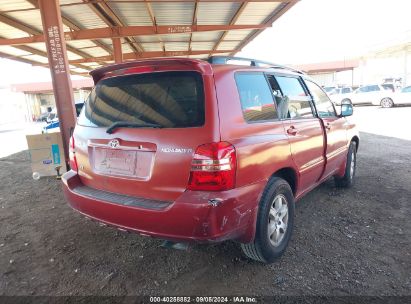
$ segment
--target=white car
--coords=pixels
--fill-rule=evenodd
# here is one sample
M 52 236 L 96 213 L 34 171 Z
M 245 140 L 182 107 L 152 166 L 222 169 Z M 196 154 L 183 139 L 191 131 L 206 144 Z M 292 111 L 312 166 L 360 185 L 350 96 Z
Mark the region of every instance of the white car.
M 408 87 L 405 87 L 399 91 L 395 92 L 393 95 L 393 103 L 390 103 L 385 106 L 387 107 L 391 107 L 395 105 L 401 105 L 399 104 L 406 105 L 411 105 L 411 86 L 406 86 Z
M 383 87 L 382 85 L 376 84 L 366 85 L 361 87 L 357 89 L 351 94 L 346 98 L 347 102 L 351 102 L 354 105 L 367 104 L 380 105 L 384 107 L 390 104 L 393 104 L 393 97 L 394 93 L 388 88 Z
M 336 88 L 327 93 L 328 94 L 330 98 L 336 105 L 340 105 L 343 103 L 349 103 L 350 99 L 349 99 L 351 95 L 350 95 L 353 91 L 351 87 L 343 87 L 341 88 Z

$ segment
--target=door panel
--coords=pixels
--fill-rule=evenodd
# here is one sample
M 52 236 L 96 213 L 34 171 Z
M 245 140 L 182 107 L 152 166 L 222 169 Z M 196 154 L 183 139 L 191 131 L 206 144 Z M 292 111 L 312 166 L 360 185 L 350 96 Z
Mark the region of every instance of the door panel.
M 344 118 L 322 118 L 324 124 L 326 136 L 326 142 L 327 146 L 326 151 L 326 166 L 323 175 L 325 177 L 330 175 L 340 168 L 343 162 L 345 161 L 347 152 L 347 138 L 345 125 L 346 121 Z
M 276 75 L 270 81 L 273 91 L 276 96 L 277 106 L 279 110 L 279 114 L 283 121 L 284 129 L 289 140 L 291 153 L 296 167 L 298 171 L 299 179 L 297 190 L 297 196 L 312 188 L 320 178 L 324 168 L 325 160 L 324 155 L 325 147 L 324 132 L 322 126 L 321 119 L 315 118 L 311 98 L 302 83 L 301 78 L 282 75 Z
M 316 118 L 310 119 L 284 120 L 283 123 L 289 139 L 291 152 L 296 166 L 299 173 L 299 193 L 302 193 L 310 189 L 320 178 L 322 174 L 325 162 L 324 155 L 324 137 L 320 119 Z
M 322 124 L 325 132 L 325 138 L 326 148 L 325 153 L 326 165 L 322 177 L 324 178 L 331 175 L 339 169 L 344 161 L 345 161 L 347 148 L 347 138 L 345 125 L 346 119 L 337 117 L 334 106 L 324 91 L 316 84 L 310 80 L 306 80 L 305 82 L 309 90 L 316 108 L 318 117 L 322 120 Z

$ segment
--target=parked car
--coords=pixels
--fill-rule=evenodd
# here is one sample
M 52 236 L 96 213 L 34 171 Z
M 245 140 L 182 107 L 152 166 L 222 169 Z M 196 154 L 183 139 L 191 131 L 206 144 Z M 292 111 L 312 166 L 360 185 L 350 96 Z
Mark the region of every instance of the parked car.
M 337 115 L 334 105 L 323 90 L 305 74 L 285 67 L 265 64 L 249 59 L 251 66 L 224 64 L 226 57 L 212 57 L 208 62 L 194 59 L 168 58 L 130 62 L 104 67 L 90 72 L 96 84 L 84 106 L 70 141 L 70 169 L 62 178 L 65 197 L 72 207 L 88 217 L 120 229 L 176 242 L 197 242 L 210 243 L 234 240 L 240 242 L 245 255 L 254 260 L 270 263 L 283 254 L 291 237 L 294 223 L 294 202 L 330 177 L 334 177 L 337 187 L 350 187 L 354 182 L 359 136 L 354 123 L 346 119 L 353 111 L 352 105 L 341 105 L 341 115 Z
M 391 103 L 393 96 L 393 92 L 389 88 L 385 88 L 381 85 L 375 84 L 370 85 L 366 85 L 361 87 L 357 89 L 351 94 L 345 98 L 345 102 L 349 102 L 355 105 L 368 104 L 381 105 Z
M 59 120 L 57 112 L 56 112 L 51 120 L 47 120 L 47 125 L 43 127 L 42 133 L 58 132 L 60 131 L 60 127 Z M 83 101 L 76 101 L 75 104 L 75 108 L 77 117 L 79 116 L 84 103 Z
M 351 95 L 353 91 L 351 87 L 342 87 L 340 88 L 336 88 L 328 93 L 328 94 L 333 102 L 337 105 L 341 105 L 343 103 L 350 103 L 350 93 Z
M 321 88 L 327 93 L 328 94 L 329 94 L 336 89 L 338 88 L 335 86 L 325 86 Z
M 399 91 L 395 92 L 389 100 L 385 100 L 384 102 L 381 102 L 381 106 L 385 108 L 389 108 L 394 106 L 397 105 L 404 105 L 411 104 L 411 86 L 407 86 L 409 87 L 405 87 Z M 375 101 L 374 105 L 379 105 Z

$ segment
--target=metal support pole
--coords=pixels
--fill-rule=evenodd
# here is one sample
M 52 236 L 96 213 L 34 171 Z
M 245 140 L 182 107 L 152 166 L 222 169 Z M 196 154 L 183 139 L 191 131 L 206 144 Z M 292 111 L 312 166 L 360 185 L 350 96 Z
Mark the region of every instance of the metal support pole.
M 74 99 L 69 71 L 68 59 L 62 21 L 60 9 L 59 0 L 38 0 L 38 4 L 40 9 L 44 35 L 46 44 L 48 59 L 52 80 L 55 99 L 60 122 L 60 129 L 63 141 L 63 146 L 66 163 L 68 165 L 69 155 L 69 140 L 70 134 L 76 123 L 76 114 L 73 101 Z
M 121 43 L 121 39 L 119 38 L 112 38 L 113 48 L 114 52 L 114 59 L 115 63 L 121 63 L 123 60 L 122 47 Z

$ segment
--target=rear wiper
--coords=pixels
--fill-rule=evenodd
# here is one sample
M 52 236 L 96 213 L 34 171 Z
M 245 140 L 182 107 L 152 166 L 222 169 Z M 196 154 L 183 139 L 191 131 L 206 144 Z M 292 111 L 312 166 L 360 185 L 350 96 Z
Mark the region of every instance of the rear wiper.
M 162 126 L 158 124 L 146 123 L 139 123 L 123 121 L 119 121 L 114 123 L 107 128 L 106 133 L 111 134 L 112 134 L 115 129 L 118 128 L 162 128 Z

